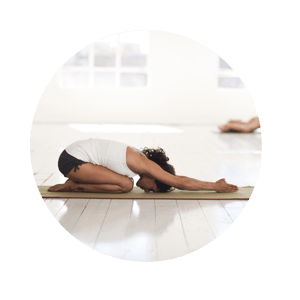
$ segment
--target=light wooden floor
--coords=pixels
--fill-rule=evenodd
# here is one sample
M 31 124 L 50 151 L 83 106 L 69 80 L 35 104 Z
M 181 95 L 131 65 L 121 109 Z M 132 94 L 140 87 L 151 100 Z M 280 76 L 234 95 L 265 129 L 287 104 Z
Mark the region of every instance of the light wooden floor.
M 53 215 L 64 228 L 80 241 L 99 252 L 118 258 L 137 261 L 151 261 L 175 258 L 196 250 L 212 241 L 225 231 L 241 213 L 248 201 L 230 200 L 115 200 L 108 199 L 102 200 L 88 199 L 44 199 L 46 204 Z M 261 133 L 245 134 L 219 134 L 216 126 L 170 126 L 180 132 L 173 133 L 141 132 L 140 127 L 127 126 L 129 132 L 112 132 L 111 127 L 82 127 L 84 131 L 72 128 L 66 124 L 61 125 L 45 124 L 34 124 L 32 129 L 31 144 L 31 155 L 33 170 L 37 185 L 52 185 L 66 181 L 64 177 L 60 174 L 57 168 L 57 160 L 63 148 L 76 140 L 94 137 L 112 139 L 127 143 L 137 148 L 160 146 L 165 149 L 170 158 L 170 163 L 174 165 L 178 175 L 183 175 L 206 181 L 215 181 L 221 178 L 226 178 L 227 182 L 242 186 L 255 185 L 259 170 L 261 155 Z

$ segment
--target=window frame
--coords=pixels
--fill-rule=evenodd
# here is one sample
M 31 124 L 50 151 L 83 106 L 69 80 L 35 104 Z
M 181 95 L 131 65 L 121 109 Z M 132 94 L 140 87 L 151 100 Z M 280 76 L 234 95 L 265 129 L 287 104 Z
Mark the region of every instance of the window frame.
M 219 86 L 219 78 L 222 77 L 229 77 L 238 78 L 242 81 L 236 72 L 227 64 L 225 60 L 224 60 L 220 57 L 218 57 L 218 63 L 217 82 L 217 89 L 220 91 L 228 91 L 233 92 L 231 91 L 243 92 L 247 89 L 246 88 L 243 82 L 242 82 L 244 86 L 239 88 L 240 87 L 223 87 Z M 221 68 L 220 63 L 222 59 L 229 67 L 230 68 Z
M 125 67 L 121 65 L 121 57 L 122 53 L 121 48 L 121 40 L 120 36 L 122 33 L 117 33 L 116 60 L 115 67 L 100 67 L 94 65 L 95 61 L 95 43 L 92 43 L 86 47 L 88 47 L 88 65 L 84 66 L 71 66 L 65 65 L 60 68 L 59 75 L 59 87 L 62 89 L 90 89 L 113 90 L 145 90 L 151 88 L 150 63 L 150 33 L 151 32 L 147 31 L 148 37 L 148 51 L 146 60 L 147 62 L 146 66 L 142 67 Z M 82 85 L 64 86 L 62 83 L 62 74 L 69 72 L 87 72 L 89 75 L 89 85 Z M 121 86 L 121 73 L 138 73 L 147 75 L 147 84 L 144 86 Z M 114 86 L 94 86 L 94 73 L 113 73 L 116 77 Z

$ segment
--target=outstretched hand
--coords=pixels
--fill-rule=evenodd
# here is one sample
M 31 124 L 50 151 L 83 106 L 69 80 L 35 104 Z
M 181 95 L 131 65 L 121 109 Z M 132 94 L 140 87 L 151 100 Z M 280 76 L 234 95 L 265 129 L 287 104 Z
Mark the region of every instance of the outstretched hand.
M 216 192 L 223 193 L 228 193 L 237 192 L 239 190 L 237 186 L 236 185 L 228 184 L 225 180 L 224 178 L 217 181 L 216 180 L 215 186 L 216 184 L 215 190 Z

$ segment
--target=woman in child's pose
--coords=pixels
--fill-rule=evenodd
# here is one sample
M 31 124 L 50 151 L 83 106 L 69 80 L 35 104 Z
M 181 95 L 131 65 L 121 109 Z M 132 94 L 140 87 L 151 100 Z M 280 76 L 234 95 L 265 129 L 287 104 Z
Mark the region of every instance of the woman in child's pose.
M 217 192 L 227 193 L 238 191 L 238 186 L 226 183 L 225 179 L 221 179 L 216 182 L 206 182 L 183 176 L 175 175 L 174 167 L 168 163 L 169 159 L 162 148 L 154 149 L 145 148 L 141 151 L 122 143 L 110 140 L 96 139 L 89 139 L 75 142 L 68 146 L 61 154 L 59 158 L 58 165 L 60 172 L 69 179 L 63 184 L 58 184 L 47 189 L 52 192 L 83 192 L 106 193 L 123 193 L 130 192 L 133 187 L 133 176 L 139 175 L 140 177 L 136 185 L 146 192 L 167 192 L 175 189 L 195 191 L 200 190 L 213 190 Z

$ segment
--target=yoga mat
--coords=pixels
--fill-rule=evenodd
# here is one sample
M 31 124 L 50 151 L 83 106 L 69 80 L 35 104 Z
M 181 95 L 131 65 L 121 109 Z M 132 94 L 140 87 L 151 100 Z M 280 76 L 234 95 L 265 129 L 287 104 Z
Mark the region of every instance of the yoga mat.
M 40 193 L 43 198 L 83 198 L 90 199 L 94 198 L 105 199 L 188 199 L 192 200 L 203 199 L 208 199 L 214 200 L 227 199 L 248 200 L 250 197 L 254 187 L 250 186 L 244 187 L 239 187 L 239 191 L 234 193 L 218 193 L 214 191 L 184 191 L 175 189 L 174 191 L 166 193 L 146 193 L 138 187 L 133 188 L 131 192 L 127 193 L 115 194 L 93 193 L 73 192 L 47 192 L 49 186 L 38 186 Z

